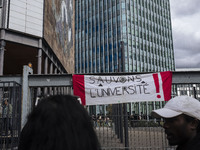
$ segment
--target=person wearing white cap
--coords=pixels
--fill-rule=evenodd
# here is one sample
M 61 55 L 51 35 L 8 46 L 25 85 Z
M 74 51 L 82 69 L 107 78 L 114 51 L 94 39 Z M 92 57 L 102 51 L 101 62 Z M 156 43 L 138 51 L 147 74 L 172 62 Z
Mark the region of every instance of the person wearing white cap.
M 173 98 L 167 102 L 164 108 L 159 109 L 155 110 L 152 111 L 152 116 L 156 118 L 163 118 L 164 120 L 164 124 L 163 126 L 165 130 L 166 135 L 170 145 L 178 145 L 177 150 L 200 150 L 200 103 L 198 100 L 188 96 L 178 96 L 174 98 Z

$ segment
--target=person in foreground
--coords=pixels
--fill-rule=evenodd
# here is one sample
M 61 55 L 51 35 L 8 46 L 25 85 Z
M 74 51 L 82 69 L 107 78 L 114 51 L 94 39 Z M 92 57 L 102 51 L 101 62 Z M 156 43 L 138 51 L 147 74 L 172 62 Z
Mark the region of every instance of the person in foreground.
M 197 100 L 191 97 L 185 96 L 178 96 L 174 98 L 173 98 L 165 104 L 164 108 L 163 108 L 155 110 L 152 111 L 152 115 L 157 118 L 163 118 L 164 120 L 164 127 L 166 135 L 170 145 L 178 145 L 176 150 L 200 150 L 200 102 Z
M 19 143 L 18 150 L 96 150 L 101 149 L 95 132 L 92 126 L 91 120 L 87 112 L 84 108 L 79 102 L 76 97 L 69 95 L 63 96 L 53 96 L 46 98 L 42 99 L 40 103 L 36 106 L 30 114 L 29 113 L 28 119 L 26 124 L 22 130 Z

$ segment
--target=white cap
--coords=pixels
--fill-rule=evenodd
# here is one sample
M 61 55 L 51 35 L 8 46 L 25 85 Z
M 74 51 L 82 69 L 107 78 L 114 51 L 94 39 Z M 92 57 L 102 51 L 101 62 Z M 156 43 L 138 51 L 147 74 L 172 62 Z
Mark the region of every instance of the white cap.
M 159 109 L 155 110 L 152 111 L 152 116 L 156 117 L 157 118 L 162 118 L 160 117 L 166 118 L 170 118 L 175 117 L 182 114 L 185 114 L 192 117 L 197 119 L 200 120 L 200 102 L 198 100 L 188 96 L 177 96 L 168 101 L 164 107 L 164 108 Z

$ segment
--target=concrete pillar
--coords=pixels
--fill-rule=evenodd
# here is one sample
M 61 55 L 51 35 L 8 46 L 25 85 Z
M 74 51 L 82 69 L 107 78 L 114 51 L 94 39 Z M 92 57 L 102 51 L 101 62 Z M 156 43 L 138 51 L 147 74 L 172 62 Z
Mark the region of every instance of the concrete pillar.
M 46 55 L 44 65 L 44 74 L 48 74 L 48 57 Z
M 54 95 L 57 95 L 58 94 L 57 89 L 57 87 L 54 87 Z M 54 74 L 57 74 L 57 70 L 56 65 L 54 69 Z
M 64 95 L 68 94 L 67 93 L 67 87 L 64 87 Z
M 61 95 L 61 87 L 56 88 L 59 89 L 57 91 L 58 93 L 57 94 Z M 59 69 L 57 74 L 61 74 L 60 69 Z
M 4 61 L 4 56 L 5 46 L 6 44 L 4 40 L 3 40 L 1 41 L 0 42 L 0 75 L 3 75 Z
M 38 52 L 38 61 L 37 70 L 37 74 L 41 74 L 42 68 L 42 49 L 39 49 Z
M 45 56 L 44 69 L 44 74 L 48 74 L 48 58 L 49 57 Z M 47 96 L 48 92 L 47 91 L 47 87 L 45 87 L 44 90 L 44 95 Z
M 32 102 L 30 101 L 31 97 L 31 93 L 28 83 L 28 76 L 29 74 L 33 74 L 33 72 L 32 68 L 31 68 L 27 66 L 23 66 L 23 71 L 22 86 L 22 98 L 21 113 L 21 130 L 25 124 L 27 120 L 27 116 L 31 111 L 32 106 Z
M 37 74 L 41 74 L 42 70 L 42 49 L 38 49 L 38 57 L 37 55 L 38 59 L 37 70 Z M 38 88 L 37 91 L 37 95 L 40 96 L 41 96 L 41 88 Z
M 55 66 L 54 73 L 55 74 L 57 74 L 57 68 Z
M 50 68 L 49 73 L 52 74 L 53 74 L 53 63 L 51 61 L 50 66 Z M 53 95 L 53 91 L 51 86 L 49 89 L 49 94 L 52 95 Z
M 53 74 L 53 63 L 51 61 L 50 65 L 50 69 L 49 73 L 52 74 Z
M 39 39 L 38 43 L 39 47 L 38 52 L 38 57 L 37 55 L 38 59 L 37 70 L 37 74 L 41 74 L 42 72 L 42 39 Z M 41 89 L 40 86 L 37 90 L 37 96 L 41 96 Z

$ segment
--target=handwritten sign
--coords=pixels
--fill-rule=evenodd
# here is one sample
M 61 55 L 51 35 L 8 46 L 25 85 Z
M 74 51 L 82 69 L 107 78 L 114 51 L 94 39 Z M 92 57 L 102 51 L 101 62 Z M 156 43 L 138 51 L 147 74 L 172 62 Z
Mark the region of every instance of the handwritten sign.
M 73 75 L 73 82 L 74 94 L 80 97 L 83 105 L 111 104 L 131 102 L 154 101 L 168 101 L 171 97 L 171 91 L 172 73 L 168 71 L 164 72 L 149 74 L 126 75 L 114 76 L 83 75 Z

